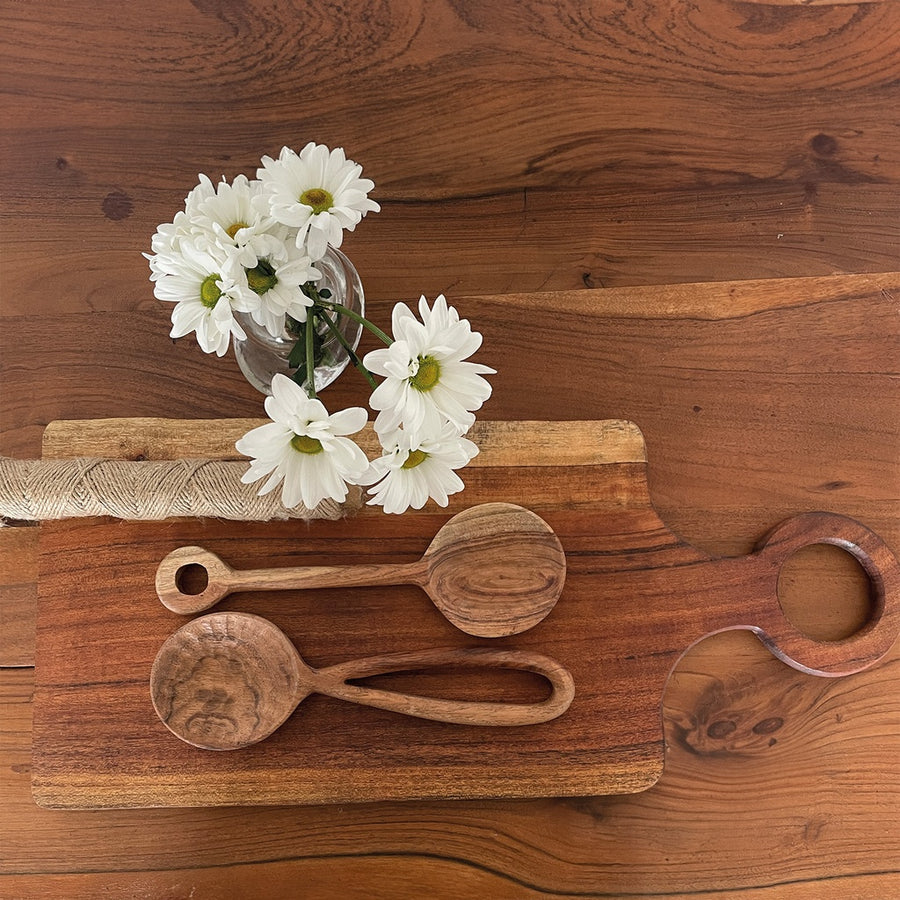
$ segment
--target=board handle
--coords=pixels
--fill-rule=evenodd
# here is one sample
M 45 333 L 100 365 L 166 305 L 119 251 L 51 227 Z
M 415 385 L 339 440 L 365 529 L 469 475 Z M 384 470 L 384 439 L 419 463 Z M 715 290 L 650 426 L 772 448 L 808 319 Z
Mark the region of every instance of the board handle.
M 535 652 L 475 647 L 471 648 L 446 648 L 393 653 L 356 660 L 313 671 L 312 690 L 335 698 L 430 720 L 464 725 L 505 726 L 533 725 L 554 719 L 566 712 L 574 697 L 574 681 L 569 671 L 555 660 Z M 442 667 L 503 668 L 535 673 L 547 680 L 553 689 L 546 700 L 533 703 L 469 701 L 444 699 L 402 693 L 347 683 L 351 680 L 395 672 L 411 672 Z
M 828 512 L 812 512 L 792 517 L 779 524 L 761 542 L 751 558 L 769 569 L 771 594 L 765 600 L 768 615 L 752 630 L 776 657 L 795 668 L 811 674 L 836 677 L 861 671 L 878 661 L 888 652 L 900 632 L 900 563 L 894 553 L 876 533 L 852 518 Z M 865 572 L 870 585 L 872 610 L 870 618 L 860 630 L 846 638 L 834 641 L 819 641 L 805 635 L 788 620 L 778 596 L 778 576 L 786 560 L 797 551 L 815 544 L 827 544 L 839 547 L 855 558 Z

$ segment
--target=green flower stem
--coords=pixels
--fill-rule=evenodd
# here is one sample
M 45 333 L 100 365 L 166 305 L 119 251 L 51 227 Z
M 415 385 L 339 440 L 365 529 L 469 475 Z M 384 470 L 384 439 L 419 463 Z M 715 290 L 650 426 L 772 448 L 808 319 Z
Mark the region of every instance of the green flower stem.
M 321 300 L 318 289 L 313 281 L 309 281 L 302 285 L 301 289 L 304 294 L 316 304 L 320 302 Z
M 361 315 L 340 304 L 325 300 L 320 299 L 316 302 L 322 306 L 333 310 L 337 312 L 341 315 L 345 315 L 354 321 L 360 324 L 375 335 L 389 347 L 393 342 L 393 339 L 383 331 Z
M 305 330 L 306 366 L 307 378 L 307 393 L 309 397 L 315 399 L 317 395 L 315 388 L 315 365 L 313 339 L 314 323 L 311 310 L 307 318 Z
M 347 341 L 335 323 L 327 313 L 323 310 L 320 316 L 331 332 L 343 346 L 357 370 L 364 376 L 373 390 L 377 387 L 377 383 L 372 375 L 362 362 L 362 361 Z

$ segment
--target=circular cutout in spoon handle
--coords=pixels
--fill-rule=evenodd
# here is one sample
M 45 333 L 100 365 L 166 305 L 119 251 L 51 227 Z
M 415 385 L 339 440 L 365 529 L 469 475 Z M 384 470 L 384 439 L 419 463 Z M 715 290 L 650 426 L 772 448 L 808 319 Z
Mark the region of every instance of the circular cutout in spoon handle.
M 408 584 L 421 584 L 428 575 L 424 562 L 383 565 L 312 566 L 237 570 L 232 568 L 212 552 L 198 546 L 184 546 L 171 551 L 160 563 L 157 569 L 155 584 L 158 597 L 166 608 L 181 615 L 195 614 L 209 609 L 233 592 L 244 590 L 278 590 Z M 205 570 L 207 579 L 206 587 L 197 593 L 188 593 L 182 590 L 180 583 L 182 571 L 191 566 L 197 566 Z

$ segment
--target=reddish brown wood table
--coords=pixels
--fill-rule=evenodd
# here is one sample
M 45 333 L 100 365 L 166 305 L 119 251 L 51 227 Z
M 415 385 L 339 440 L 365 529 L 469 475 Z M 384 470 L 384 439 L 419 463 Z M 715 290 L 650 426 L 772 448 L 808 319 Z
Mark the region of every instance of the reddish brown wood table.
M 34 670 L 4 669 L 3 799 L 8 818 L 2 844 L 6 892 L 14 896 L 125 896 L 139 889 L 160 897 L 190 892 L 255 896 L 262 882 L 278 897 L 294 897 L 299 882 L 321 897 L 345 897 L 348 878 L 383 896 L 471 896 L 505 897 L 651 893 L 670 897 L 698 890 L 802 897 L 890 896 L 895 890 L 897 779 L 897 644 L 884 662 L 848 678 L 822 679 L 787 668 L 748 633 L 731 631 L 703 641 L 678 662 L 663 699 L 666 748 L 664 774 L 653 788 L 633 794 L 517 801 L 422 802 L 309 806 L 61 811 L 36 808 L 31 794 Z M 601 419 L 628 413 L 646 435 L 652 498 L 667 524 L 713 554 L 745 554 L 773 523 L 805 510 L 826 507 L 860 518 L 898 548 L 897 503 L 896 274 L 595 291 L 564 295 L 580 326 L 571 351 L 574 367 L 543 387 L 529 357 L 543 345 L 523 317 L 524 300 L 500 296 L 469 303 L 469 315 L 486 323 L 500 373 L 490 411 L 498 416 Z M 259 398 L 241 394 L 240 377 L 218 359 L 184 369 L 193 352 L 160 339 L 141 358 L 156 381 L 122 384 L 111 341 L 133 317 L 97 314 L 66 326 L 64 363 L 83 360 L 74 381 L 54 365 L 42 368 L 41 392 L 24 383 L 35 342 L 10 359 L 8 454 L 38 457 L 44 422 L 56 418 L 169 413 L 183 417 L 258 414 Z M 858 626 L 863 598 L 856 572 L 834 565 L 835 554 L 803 553 L 788 582 L 806 630 L 825 638 Z M 31 622 L 37 573 L 36 536 L 44 527 L 3 529 L 7 622 Z M 17 650 L 3 628 L 6 659 L 30 666 L 34 650 L 23 626 Z M 147 456 L 160 437 L 140 446 L 117 434 L 105 455 Z M 600 498 L 612 510 L 632 503 L 621 487 Z M 88 358 L 80 348 L 89 327 L 103 338 Z M 567 434 L 546 437 L 559 453 L 577 443 Z M 339 403 L 358 399 L 348 388 Z M 20 332 L 5 332 L 10 347 Z
M 260 416 L 260 400 L 230 359 L 209 358 L 187 340 L 171 345 L 167 310 L 152 299 L 143 251 L 158 223 L 170 220 L 196 173 L 252 174 L 261 154 L 311 139 L 345 147 L 375 181 L 382 210 L 346 239 L 376 322 L 386 322 L 395 299 L 487 297 L 464 305 L 498 374 L 487 415 L 495 419 L 631 419 L 646 436 L 652 498 L 667 526 L 712 554 L 744 554 L 772 523 L 807 509 L 830 508 L 862 519 L 900 551 L 897 337 L 900 160 L 896 128 L 900 4 L 888 2 L 494 3 L 465 2 L 250 3 L 174 0 L 162 4 L 10 1 L 4 5 L 4 142 L 0 354 L 0 453 L 34 459 L 48 421 L 116 416 Z M 55 811 L 35 807 L 31 794 L 37 528 L 0 529 L 0 719 L 0 895 L 25 898 L 168 897 L 378 898 L 527 900 L 602 896 L 825 900 L 900 897 L 899 650 L 860 675 L 828 680 L 788 669 L 744 631 L 703 640 L 678 663 L 665 693 L 666 764 L 662 779 L 647 792 L 573 800 L 419 802 L 307 807 Z M 789 579 L 807 628 L 832 637 L 858 618 L 864 598 L 842 555 L 817 548 L 798 559 Z M 342 378 L 334 406 L 359 404 L 363 390 Z M 525 309 L 510 293 L 569 290 Z
M 667 678 L 680 656 L 704 635 L 732 628 L 761 628 L 774 649 L 799 668 L 831 674 L 853 673 L 887 652 L 897 634 L 900 570 L 892 552 L 863 528 L 845 519 L 795 520 L 755 557 L 715 561 L 671 534 L 651 507 L 641 433 L 630 422 L 479 424 L 484 451 L 467 475 L 468 487 L 448 508 L 387 517 L 374 508 L 340 521 L 251 523 L 177 518 L 159 523 L 93 519 L 48 523 L 43 530 L 37 637 L 33 788 L 39 804 L 67 807 L 168 806 L 333 802 L 396 799 L 563 796 L 634 792 L 655 783 L 663 769 L 660 705 Z M 273 620 L 316 668 L 383 653 L 442 647 L 488 646 L 536 651 L 561 662 L 575 678 L 576 700 L 560 718 L 537 725 L 501 728 L 429 722 L 313 696 L 271 737 L 252 747 L 220 754 L 187 745 L 169 733 L 154 713 L 147 688 L 150 669 L 161 643 L 186 620 L 161 607 L 153 580 L 160 560 L 177 546 L 196 544 L 212 550 L 236 568 L 416 561 L 440 526 L 457 510 L 488 501 L 515 502 L 534 509 L 554 528 L 567 554 L 567 575 L 562 597 L 547 619 L 525 633 L 493 641 L 472 639 L 445 621 L 418 588 L 405 586 L 275 592 L 251 591 L 226 598 L 217 609 L 243 610 Z M 780 561 L 805 544 L 834 538 L 860 551 L 880 591 L 870 632 L 835 644 L 804 640 L 781 614 L 776 591 Z M 130 431 L 154 457 L 177 445 L 185 455 L 204 456 L 218 449 L 190 436 L 211 431 L 226 451 L 247 423 L 110 422 L 93 424 L 58 423 L 47 431 L 46 446 L 104 453 Z M 396 690 L 439 696 L 446 690 L 510 703 L 541 699 L 535 677 L 455 672 L 385 676 L 380 681 Z M 549 435 L 569 436 L 560 453 Z

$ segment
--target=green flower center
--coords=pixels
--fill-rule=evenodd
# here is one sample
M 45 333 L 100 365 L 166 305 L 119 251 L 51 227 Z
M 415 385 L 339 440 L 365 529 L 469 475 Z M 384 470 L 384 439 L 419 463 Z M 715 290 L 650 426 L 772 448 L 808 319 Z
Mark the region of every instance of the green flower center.
M 415 449 L 410 451 L 406 460 L 402 465 L 402 469 L 411 469 L 416 467 L 426 460 L 428 456 L 428 454 L 420 449 Z
M 268 291 L 272 289 L 278 282 L 274 267 L 264 260 L 259 260 L 257 266 L 251 269 L 246 269 L 248 285 L 257 295 L 262 296 Z
M 311 207 L 315 215 L 329 210 L 334 205 L 334 199 L 331 193 L 322 188 L 310 188 L 303 192 L 299 198 L 300 202 Z
M 226 231 L 229 237 L 233 239 L 238 231 L 244 228 L 248 227 L 248 224 L 241 221 L 238 221 L 230 226 Z
M 207 276 L 200 285 L 200 300 L 203 306 L 207 308 L 213 308 L 222 295 L 222 291 L 218 286 L 217 282 L 221 277 L 219 274 L 215 273 Z
M 441 368 L 439 362 L 430 356 L 420 357 L 418 359 L 418 369 L 415 375 L 410 378 L 410 385 L 415 389 L 421 392 L 426 392 L 432 389 L 438 382 L 440 378 Z
M 318 439 L 303 435 L 295 434 L 290 443 L 292 448 L 302 453 L 313 455 L 323 451 L 322 443 Z

